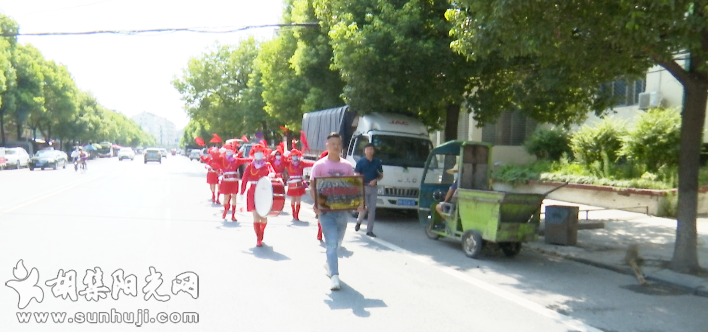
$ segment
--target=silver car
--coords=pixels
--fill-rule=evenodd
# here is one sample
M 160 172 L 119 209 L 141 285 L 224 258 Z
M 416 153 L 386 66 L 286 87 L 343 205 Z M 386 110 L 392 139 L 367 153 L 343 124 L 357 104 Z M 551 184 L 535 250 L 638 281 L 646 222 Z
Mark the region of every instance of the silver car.
M 0 149 L 4 149 L 7 168 L 14 168 L 19 169 L 22 167 L 28 167 L 30 156 L 24 148 L 18 147 L 12 148 L 0 148 Z

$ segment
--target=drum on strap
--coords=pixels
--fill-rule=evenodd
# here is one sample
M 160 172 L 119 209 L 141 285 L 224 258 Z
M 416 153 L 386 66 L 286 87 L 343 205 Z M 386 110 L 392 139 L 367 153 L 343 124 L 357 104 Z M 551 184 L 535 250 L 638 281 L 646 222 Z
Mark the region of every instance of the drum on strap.
M 285 203 L 285 191 L 284 186 L 281 180 L 277 179 L 272 180 L 267 177 L 261 177 L 257 182 L 254 195 L 254 202 L 256 213 L 263 218 L 271 216 L 278 216 L 283 210 Z

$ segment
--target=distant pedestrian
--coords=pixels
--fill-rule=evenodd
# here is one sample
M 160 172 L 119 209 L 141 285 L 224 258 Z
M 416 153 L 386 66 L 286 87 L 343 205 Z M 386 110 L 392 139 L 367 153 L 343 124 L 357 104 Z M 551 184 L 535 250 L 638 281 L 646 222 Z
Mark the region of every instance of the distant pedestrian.
M 382 161 L 378 158 L 374 158 L 375 148 L 371 142 L 365 145 L 364 150 L 365 158 L 361 158 L 357 163 L 354 171 L 358 175 L 362 175 L 364 180 L 365 208 L 368 214 L 367 229 L 366 235 L 373 237 L 377 237 L 373 232 L 377 198 L 377 184 L 383 177 Z M 363 212 L 358 215 L 355 231 L 359 230 L 365 214 Z
M 344 237 L 347 225 L 348 211 L 342 211 L 320 212 L 315 203 L 314 208 L 314 212 L 319 216 L 319 220 L 325 240 L 327 262 L 325 266 L 327 273 L 331 280 L 331 290 L 339 290 L 340 286 L 337 251 Z M 342 147 L 342 141 L 341 137 L 338 133 L 334 132 L 327 136 L 326 144 L 328 152 L 327 157 L 319 160 L 313 165 L 310 178 L 315 179 L 323 177 L 330 177 L 353 176 L 354 172 L 350 163 L 340 158 L 340 154 Z M 310 192 L 314 202 L 317 202 L 317 197 L 316 188 L 312 188 Z

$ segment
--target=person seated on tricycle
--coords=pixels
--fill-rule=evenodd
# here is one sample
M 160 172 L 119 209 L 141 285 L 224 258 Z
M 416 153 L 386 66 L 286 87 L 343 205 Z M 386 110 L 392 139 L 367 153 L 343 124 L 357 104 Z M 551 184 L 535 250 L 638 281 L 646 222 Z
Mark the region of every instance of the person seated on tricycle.
M 454 212 L 455 204 L 451 202 L 452 198 L 454 197 L 458 187 L 458 175 L 457 164 L 450 169 L 449 168 L 446 172 L 453 175 L 455 179 L 453 183 L 450 187 L 443 201 L 436 205 L 436 210 L 443 219 L 448 220 L 451 214 Z

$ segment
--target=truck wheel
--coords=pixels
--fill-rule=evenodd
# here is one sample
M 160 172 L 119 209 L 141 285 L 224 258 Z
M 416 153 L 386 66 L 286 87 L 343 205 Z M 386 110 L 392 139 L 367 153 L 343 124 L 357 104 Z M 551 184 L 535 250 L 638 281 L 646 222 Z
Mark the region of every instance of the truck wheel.
M 427 237 L 433 240 L 438 240 L 440 237 L 441 236 L 431 230 L 433 225 L 431 221 L 425 228 L 425 232 Z
M 480 254 L 484 243 L 481 235 L 477 232 L 471 230 L 464 233 L 461 239 L 462 248 L 465 255 L 471 258 L 477 258 Z
M 505 256 L 509 257 L 513 257 L 517 255 L 521 250 L 522 244 L 519 242 L 514 242 L 510 243 L 505 243 L 501 245 L 501 248 L 505 255 Z

